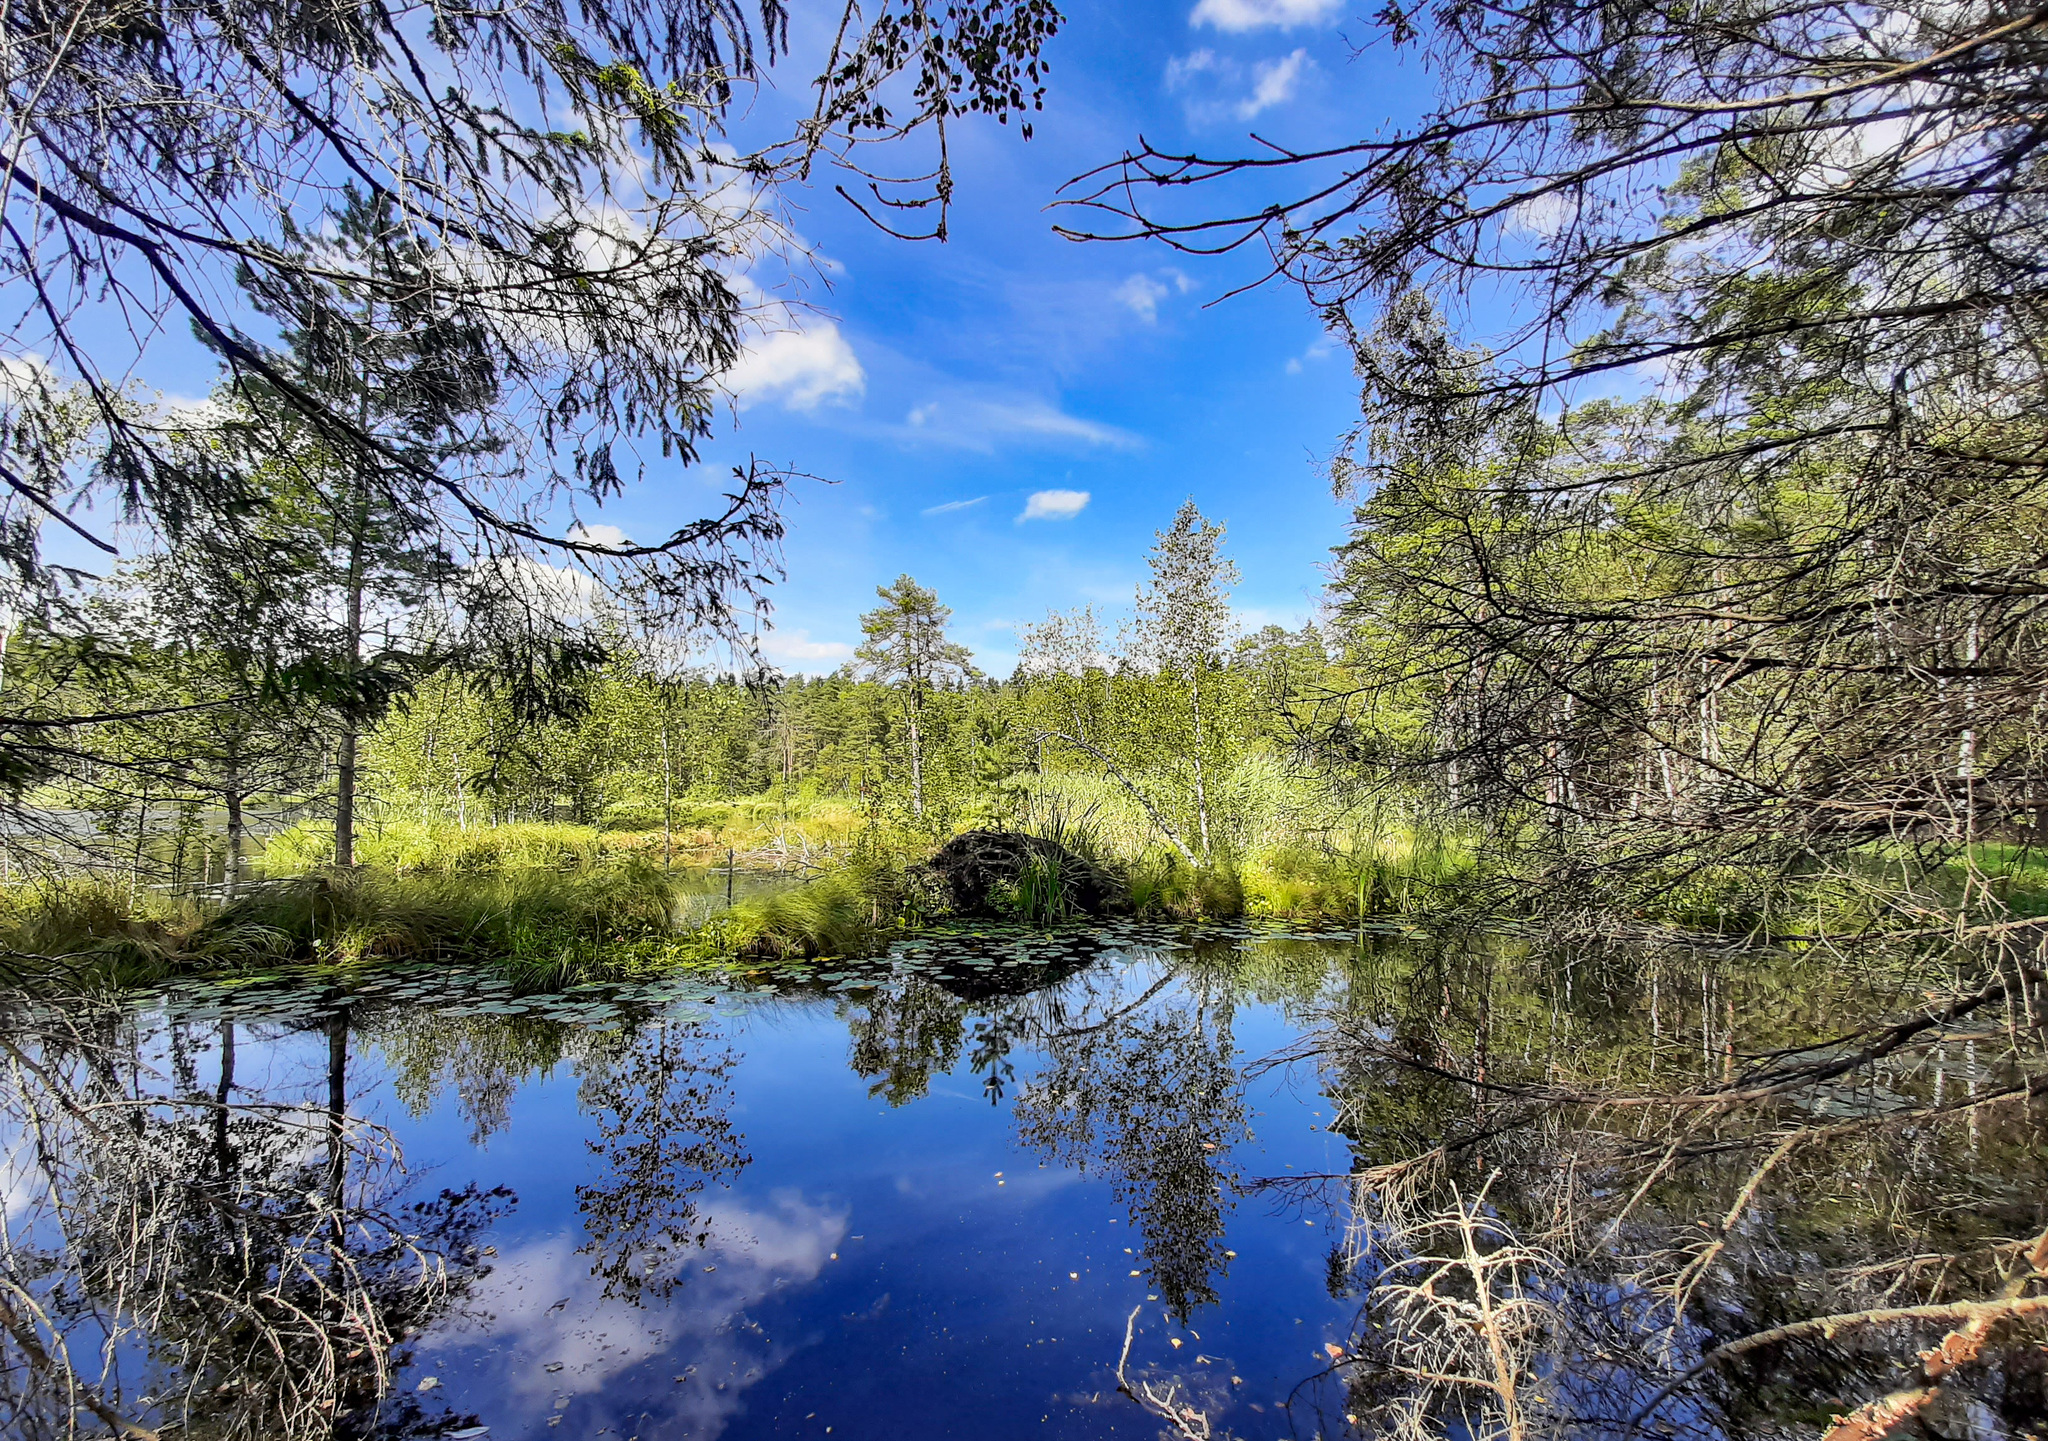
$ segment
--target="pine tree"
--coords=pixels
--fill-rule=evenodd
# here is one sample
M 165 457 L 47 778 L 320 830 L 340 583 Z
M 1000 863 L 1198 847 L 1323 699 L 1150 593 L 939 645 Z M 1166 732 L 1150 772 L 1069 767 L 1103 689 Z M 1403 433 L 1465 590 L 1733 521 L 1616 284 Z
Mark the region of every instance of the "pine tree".
M 865 641 L 856 651 L 855 667 L 877 681 L 899 686 L 907 723 L 911 771 L 911 801 L 913 814 L 922 819 L 924 808 L 922 724 L 926 702 L 934 683 L 979 676 L 968 648 L 947 638 L 945 630 L 951 609 L 940 604 L 934 591 L 922 587 L 905 573 L 893 585 L 876 590 L 884 604 L 860 618 Z

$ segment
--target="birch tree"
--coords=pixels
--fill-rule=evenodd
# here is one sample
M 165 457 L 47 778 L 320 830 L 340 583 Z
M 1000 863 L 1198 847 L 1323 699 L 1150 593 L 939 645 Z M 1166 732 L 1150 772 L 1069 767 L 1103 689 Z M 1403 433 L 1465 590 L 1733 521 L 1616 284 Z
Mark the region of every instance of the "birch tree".
M 1205 675 L 1221 664 L 1235 633 L 1228 598 L 1239 576 L 1235 564 L 1220 553 L 1226 528 L 1209 522 L 1190 499 L 1182 504 L 1170 529 L 1156 533 L 1156 543 L 1148 555 L 1152 583 L 1138 592 L 1136 638 L 1138 654 L 1186 688 L 1193 786 L 1199 845 L 1205 859 L 1212 846 L 1207 770 L 1203 685 Z

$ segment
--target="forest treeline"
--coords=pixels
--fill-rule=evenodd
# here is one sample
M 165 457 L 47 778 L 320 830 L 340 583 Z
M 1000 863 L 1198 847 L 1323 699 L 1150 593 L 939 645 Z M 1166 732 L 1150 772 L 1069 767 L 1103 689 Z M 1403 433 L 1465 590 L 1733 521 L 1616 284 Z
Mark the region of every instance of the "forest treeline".
M 227 881 L 231 853 L 240 879 L 261 868 L 333 864 L 338 851 L 391 861 L 380 836 L 403 834 L 413 866 L 436 864 L 419 846 L 457 853 L 464 834 L 535 821 L 622 834 L 621 846 L 687 862 L 737 843 L 753 862 L 828 858 L 862 828 L 938 841 L 960 829 L 1068 823 L 1135 857 L 1157 847 L 1198 868 L 1281 850 L 1329 850 L 1344 816 L 1297 762 L 1305 723 L 1342 671 L 1330 637 L 1314 626 L 1232 630 L 1224 532 L 1187 504 L 1157 539 L 1149 583 L 1121 627 L 1085 606 L 1021 628 L 1021 660 L 1007 678 L 985 676 L 947 632 L 948 608 L 908 575 L 881 590 L 856 658 L 830 676 L 695 666 L 684 648 L 631 631 L 623 614 L 596 609 L 584 618 L 595 661 L 556 687 L 543 714 L 453 659 L 427 670 L 428 640 L 405 641 L 413 666 L 378 717 L 357 729 L 344 706 L 249 698 L 228 658 L 151 640 L 160 571 L 128 570 L 94 602 L 136 629 L 118 667 L 54 636 L 20 636 L 8 655 L 7 688 L 22 715 L 100 715 L 94 750 L 59 760 L 20 813 L 46 822 L 16 831 L 17 864 L 34 852 L 183 889 Z M 355 803 L 346 814 L 336 804 L 345 760 Z M 399 638 L 427 620 L 395 615 Z

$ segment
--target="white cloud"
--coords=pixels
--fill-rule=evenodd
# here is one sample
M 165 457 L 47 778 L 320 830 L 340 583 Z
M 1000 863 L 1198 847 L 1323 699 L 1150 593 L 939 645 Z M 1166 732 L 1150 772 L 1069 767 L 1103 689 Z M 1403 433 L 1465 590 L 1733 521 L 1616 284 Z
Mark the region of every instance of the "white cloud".
M 1299 357 L 1290 358 L 1285 364 L 1285 372 L 1291 376 L 1302 373 L 1307 363 L 1325 359 L 1334 351 L 1336 344 L 1335 337 L 1327 334 L 1309 345 Z
M 555 565 L 527 556 L 509 556 L 483 562 L 483 567 L 495 570 L 504 586 L 524 599 L 527 605 L 560 618 L 572 620 L 586 619 L 595 613 L 600 593 L 596 580 L 584 570 Z
M 1008 433 L 1074 440 L 1115 448 L 1133 448 L 1137 443 L 1136 437 L 1117 428 L 1069 415 L 1053 406 L 1033 402 L 1014 405 L 989 405 L 983 413 L 987 420 Z
M 633 543 L 623 530 L 614 525 L 598 523 L 594 524 L 580 524 L 571 528 L 566 535 L 569 539 L 599 546 L 618 548 L 628 547 Z
M 1196 77 L 1235 68 L 1220 60 L 1213 50 L 1203 47 L 1185 56 L 1169 59 L 1165 73 L 1165 85 L 1169 92 L 1177 91 L 1187 86 Z
M 1172 266 L 1165 266 L 1151 274 L 1134 274 L 1109 294 L 1129 307 L 1131 312 L 1149 325 L 1159 318 L 1159 302 L 1171 295 L 1185 295 L 1195 287 L 1186 270 L 1177 270 Z
M 779 400 L 789 408 L 808 412 L 827 400 L 850 400 L 865 393 L 866 374 L 857 356 L 836 325 L 823 320 L 808 328 L 774 331 L 748 347 L 736 365 L 724 376 L 724 384 L 737 395 L 741 409 L 763 400 Z
M 196 397 L 176 392 L 164 392 L 159 394 L 155 403 L 156 417 L 163 424 L 175 426 L 210 426 L 229 419 L 233 411 L 210 396 Z
M 1340 12 L 1344 0 L 1200 0 L 1188 18 L 1192 27 L 1206 25 L 1228 33 L 1240 33 L 1262 28 L 1289 29 L 1323 23 Z
M 932 516 L 964 510 L 982 504 L 990 498 L 986 495 L 970 499 L 948 502 L 924 508 L 921 513 L 926 516 Z
M 777 1191 L 769 1208 L 754 1210 L 740 1204 L 707 1209 L 708 1245 L 681 1267 L 687 1302 L 655 1310 L 604 1296 L 588 1260 L 565 1238 L 546 1238 L 509 1251 L 477 1287 L 470 1306 L 429 1331 L 422 1343 L 439 1357 L 483 1351 L 513 1358 L 492 1379 L 521 1410 L 539 1409 L 549 1397 L 573 1397 L 582 1434 L 605 1424 L 624 1434 L 643 1400 L 607 1394 L 609 1379 L 660 1356 L 683 1373 L 663 1400 L 662 1433 L 715 1438 L 744 1407 L 743 1392 L 790 1360 L 796 1348 L 744 1324 L 746 1310 L 783 1288 L 808 1286 L 816 1280 L 846 1236 L 847 1215 L 839 1209 L 810 1204 L 794 1192 Z
M 1296 93 L 1301 74 L 1311 66 L 1306 50 L 1298 48 L 1289 55 L 1277 61 L 1260 62 L 1253 70 L 1254 83 L 1252 93 L 1236 105 L 1235 112 L 1239 119 L 1248 120 L 1266 110 L 1291 100 Z
M 1156 323 L 1159 303 L 1174 293 L 1185 294 L 1192 290 L 1194 283 L 1184 272 L 1171 267 L 1160 270 L 1156 275 L 1134 274 L 1121 283 L 1111 294 L 1147 324 Z
M 1035 519 L 1056 520 L 1068 520 L 1078 515 L 1091 500 L 1091 492 L 1057 489 L 1032 493 L 1028 498 L 1025 510 L 1017 518 L 1019 523 Z
M 770 659 L 798 664 L 824 662 L 840 663 L 852 658 L 855 648 L 849 643 L 811 639 L 807 629 L 797 628 L 785 631 L 769 631 L 760 637 L 760 651 Z
M 53 389 L 56 383 L 54 374 L 43 356 L 33 351 L 14 355 L 0 356 L 0 404 L 11 404 L 34 397 L 40 398 Z
M 1158 303 L 1170 294 L 1167 286 L 1147 275 L 1137 274 L 1131 276 L 1115 289 L 1113 296 L 1147 324 L 1156 323 Z
M 1508 216 L 1508 228 L 1526 235 L 1547 240 L 1554 239 L 1569 225 L 1577 219 L 1580 204 L 1575 196 L 1560 192 L 1551 192 L 1536 196 L 1515 206 Z

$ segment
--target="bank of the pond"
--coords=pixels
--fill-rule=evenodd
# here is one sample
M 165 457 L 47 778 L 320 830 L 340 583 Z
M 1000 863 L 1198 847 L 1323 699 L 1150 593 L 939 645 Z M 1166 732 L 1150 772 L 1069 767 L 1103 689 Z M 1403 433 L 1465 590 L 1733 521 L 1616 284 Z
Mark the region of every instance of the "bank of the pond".
M 1063 825 L 1046 834 L 974 830 L 938 839 L 871 827 L 829 862 L 745 870 L 734 851 L 722 867 L 679 867 L 594 844 L 581 828 L 528 825 L 465 829 L 453 851 L 393 826 L 381 855 L 392 864 L 296 870 L 289 848 L 271 858 L 282 874 L 240 886 L 240 894 L 171 895 L 84 876 L 0 888 L 0 978 L 93 983 L 121 988 L 177 975 L 296 966 L 331 969 L 402 958 L 489 963 L 536 992 L 609 975 L 873 954 L 935 922 L 966 916 L 1051 928 L 1111 915 L 1184 922 L 1252 919 L 1370 926 L 1390 920 L 1510 933 L 1522 927 L 1526 882 L 1480 865 L 1474 847 L 1440 835 L 1402 832 L 1343 849 L 1302 845 L 1192 862 L 1168 846 L 1120 854 L 1086 825 Z M 1987 845 L 1932 866 L 1876 849 L 1763 907 L 1743 898 L 1742 878 L 1695 874 L 1663 909 L 1616 915 L 1588 907 L 1575 921 L 1584 933 L 1657 942 L 1824 944 L 1831 937 L 1909 933 L 1970 904 L 1994 922 L 2048 911 L 2048 867 L 2031 847 Z
M 0 894 L 0 955 L 21 978 L 131 986 L 179 975 L 303 965 L 319 969 L 415 959 L 494 964 L 532 985 L 548 985 L 619 967 L 700 962 L 727 951 L 732 926 L 715 924 L 730 894 L 742 900 L 780 878 L 706 871 L 676 873 L 645 866 L 621 866 L 576 873 L 525 870 L 466 876 L 400 875 L 368 868 L 252 883 L 234 898 L 207 900 L 139 895 L 87 877 L 14 887 Z
M 448 863 L 296 868 L 273 856 L 283 874 L 241 885 L 238 893 L 172 896 L 90 877 L 49 880 L 0 890 L 0 963 L 16 976 L 133 986 L 175 975 L 302 965 L 323 969 L 402 959 L 488 962 L 535 990 L 624 971 L 874 954 L 898 936 L 959 915 L 1053 927 L 1109 913 L 1180 920 L 1283 914 L 1270 895 L 1283 891 L 1297 918 L 1327 918 L 1343 909 L 1305 862 L 1250 868 L 1223 860 L 1193 867 L 1171 852 L 1125 860 L 1101 854 L 1079 833 L 1054 838 L 972 831 L 937 844 L 896 835 L 875 837 L 827 865 L 742 871 L 734 854 L 724 868 L 670 868 L 639 856 L 573 848 L 546 828 L 526 825 L 479 837 Z M 1244 877 L 1265 877 L 1249 896 Z

